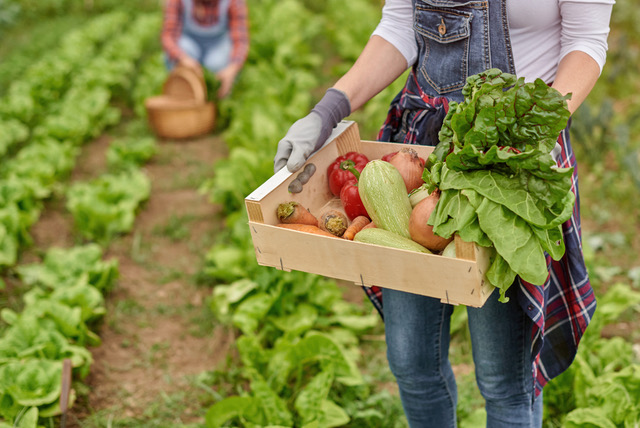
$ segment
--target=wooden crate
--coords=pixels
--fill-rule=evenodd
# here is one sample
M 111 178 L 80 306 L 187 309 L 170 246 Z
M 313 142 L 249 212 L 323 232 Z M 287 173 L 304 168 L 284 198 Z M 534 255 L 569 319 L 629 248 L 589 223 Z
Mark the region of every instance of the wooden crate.
M 357 124 L 351 121 L 343 121 L 334 130 L 328 142 L 306 162 L 316 164 L 317 170 L 300 193 L 293 194 L 288 191 L 288 186 L 302 170 L 292 174 L 285 168 L 279 171 L 245 199 L 251 233 L 258 263 L 286 271 L 297 270 L 348 281 L 360 286 L 374 286 L 405 291 L 438 298 L 447 303 L 481 307 L 494 289 L 483 277 L 490 263 L 488 250 L 474 244 L 465 242 L 455 236 L 457 258 L 427 254 L 299 232 L 275 227 L 278 222 L 275 210 L 280 203 L 296 200 L 317 216 L 329 207 L 341 209 L 340 200 L 332 195 L 329 189 L 326 169 L 335 158 L 350 151 L 362 152 L 371 159 L 378 159 L 387 153 L 399 150 L 401 144 L 360 140 Z M 428 156 L 433 147 L 413 146 L 424 159 Z

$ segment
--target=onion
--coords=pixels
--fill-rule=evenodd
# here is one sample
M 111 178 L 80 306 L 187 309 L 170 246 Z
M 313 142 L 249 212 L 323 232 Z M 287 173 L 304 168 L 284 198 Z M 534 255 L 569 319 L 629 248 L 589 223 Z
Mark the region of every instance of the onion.
M 422 176 L 424 169 L 424 163 L 415 150 L 409 147 L 404 147 L 388 161 L 398 169 L 404 181 L 408 193 L 420 186 L 424 183 Z
M 412 210 L 409 222 L 409 232 L 412 240 L 422 245 L 433 252 L 440 252 L 453 240 L 453 236 L 447 239 L 434 234 L 433 227 L 427 224 L 427 222 L 439 199 L 439 191 L 436 190 L 427 197 L 418 203 Z

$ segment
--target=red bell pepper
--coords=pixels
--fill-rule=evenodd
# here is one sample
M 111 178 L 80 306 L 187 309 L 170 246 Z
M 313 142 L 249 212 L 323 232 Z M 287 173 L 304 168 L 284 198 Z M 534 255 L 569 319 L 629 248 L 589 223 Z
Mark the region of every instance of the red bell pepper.
M 348 181 L 342 188 L 340 193 L 340 197 L 345 213 L 350 220 L 354 220 L 356 217 L 361 215 L 369 217 L 368 213 L 365 208 L 360 197 L 358 187 L 358 180 L 354 178 Z
M 396 150 L 395 152 L 391 152 L 386 154 L 383 156 L 382 156 L 381 160 L 388 162 L 390 161 L 390 159 L 398 153 Z
M 336 158 L 329 166 L 327 170 L 327 174 L 330 190 L 334 196 L 339 196 L 342 188 L 346 182 L 354 178 L 353 174 L 349 169 L 349 167 L 353 167 L 356 171 L 361 172 L 369 160 L 364 154 L 357 152 L 349 152 Z

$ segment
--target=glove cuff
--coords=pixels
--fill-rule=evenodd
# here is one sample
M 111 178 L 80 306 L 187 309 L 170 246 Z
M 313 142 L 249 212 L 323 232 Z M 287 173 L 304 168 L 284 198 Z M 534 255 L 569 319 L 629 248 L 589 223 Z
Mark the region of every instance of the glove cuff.
M 323 97 L 315 106 L 311 111 L 321 116 L 323 131 L 328 131 L 329 135 L 331 131 L 341 120 L 350 115 L 351 111 L 351 107 L 350 102 L 347 96 L 343 91 L 333 88 L 329 88 Z

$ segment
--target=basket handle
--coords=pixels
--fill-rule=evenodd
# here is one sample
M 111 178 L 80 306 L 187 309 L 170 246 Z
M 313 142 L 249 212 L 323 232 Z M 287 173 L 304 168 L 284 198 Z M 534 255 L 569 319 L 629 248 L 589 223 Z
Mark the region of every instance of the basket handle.
M 166 95 L 174 96 L 178 98 L 192 99 L 199 102 L 206 102 L 207 98 L 207 90 L 203 75 L 199 76 L 197 72 L 190 68 L 182 66 L 176 66 L 171 72 L 163 86 L 163 93 Z M 185 86 L 188 87 L 190 93 L 184 92 Z

